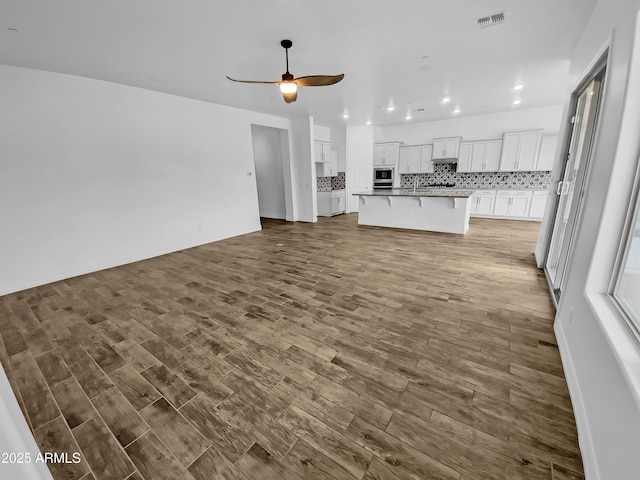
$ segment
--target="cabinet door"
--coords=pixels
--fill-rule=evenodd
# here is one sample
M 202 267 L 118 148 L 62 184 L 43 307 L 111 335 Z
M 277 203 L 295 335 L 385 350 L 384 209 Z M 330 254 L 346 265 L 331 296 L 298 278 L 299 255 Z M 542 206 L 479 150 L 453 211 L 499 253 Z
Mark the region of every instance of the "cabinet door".
M 544 136 L 541 140 L 537 163 L 535 169 L 541 171 L 551 171 L 554 163 L 558 139 L 558 136 Z
M 340 201 L 338 196 L 332 196 L 331 201 L 331 208 L 332 214 L 335 214 L 339 212 L 339 209 Z
M 505 217 L 510 215 L 510 208 L 512 196 L 508 195 L 496 195 L 495 201 L 494 212 L 495 216 L 505 216 Z
M 455 138 L 451 138 L 446 140 L 445 148 L 446 152 L 446 157 L 451 158 L 457 158 L 459 154 L 460 138 Z
M 538 194 L 536 191 L 532 197 L 528 216 L 531 218 L 536 218 L 541 219 L 543 218 L 546 205 L 547 197 L 547 191 L 542 194 Z
M 472 154 L 473 144 L 470 142 L 461 142 L 459 149 L 459 153 L 456 171 L 459 172 L 468 172 L 472 171 Z
M 385 146 L 383 161 L 383 165 L 387 165 L 392 166 L 396 164 L 399 147 L 394 144 L 390 144 Z
M 432 157 L 433 159 L 437 159 L 446 158 L 446 139 L 434 139 Z
M 434 165 L 432 161 L 432 157 L 433 145 L 422 145 L 420 153 L 420 168 L 419 173 L 434 173 Z
M 384 165 L 385 146 L 383 145 L 374 145 L 373 160 L 373 164 L 376 165 Z
M 329 159 L 329 176 L 333 177 L 337 176 L 338 170 L 338 165 L 337 150 L 330 150 Z
M 500 161 L 500 171 L 515 171 L 518 159 L 518 152 L 519 152 L 521 133 L 505 133 L 503 139 Z
M 494 211 L 494 205 L 495 195 L 482 195 L 477 197 L 478 203 L 477 210 L 476 214 L 487 215 L 493 215 Z
M 511 206 L 509 216 L 518 217 L 529 217 L 529 208 L 531 197 L 522 195 L 515 195 L 511 197 Z
M 419 172 L 420 168 L 420 155 L 421 151 L 419 146 L 415 146 L 411 147 L 401 147 L 399 151 L 400 151 L 399 160 L 399 170 L 401 174 L 411 173 L 415 173 Z
M 398 158 L 399 143 L 383 143 L 374 145 L 374 165 L 395 166 L 397 162 Z
M 498 171 L 499 167 L 502 144 L 502 140 L 491 140 L 486 142 L 486 150 L 483 171 Z
M 521 135 L 520 146 L 516 165 L 516 169 L 522 171 L 531 171 L 535 169 L 536 162 L 539 149 L 540 139 L 540 132 L 523 132 Z
M 487 142 L 473 142 L 473 145 L 471 159 L 471 166 L 470 171 L 479 172 L 484 170 L 485 159 L 487 148 Z
M 322 152 L 322 142 L 314 142 L 314 162 L 318 164 L 323 163 Z

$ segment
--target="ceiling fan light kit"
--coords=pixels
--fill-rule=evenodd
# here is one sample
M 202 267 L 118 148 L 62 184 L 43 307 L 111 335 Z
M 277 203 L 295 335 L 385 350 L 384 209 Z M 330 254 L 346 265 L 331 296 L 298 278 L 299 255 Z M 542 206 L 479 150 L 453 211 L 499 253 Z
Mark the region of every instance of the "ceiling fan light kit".
M 269 81 L 241 80 L 232 78 L 227 76 L 228 79 L 235 82 L 248 83 L 252 83 L 271 84 L 278 85 L 282 93 L 286 103 L 293 103 L 297 98 L 297 88 L 303 86 L 328 86 L 339 82 L 344 78 L 344 74 L 334 75 L 314 75 L 295 78 L 289 71 L 288 58 L 288 49 L 292 47 L 292 41 L 286 39 L 281 41 L 281 46 L 285 49 L 286 61 L 286 71 L 282 76 L 282 81 Z

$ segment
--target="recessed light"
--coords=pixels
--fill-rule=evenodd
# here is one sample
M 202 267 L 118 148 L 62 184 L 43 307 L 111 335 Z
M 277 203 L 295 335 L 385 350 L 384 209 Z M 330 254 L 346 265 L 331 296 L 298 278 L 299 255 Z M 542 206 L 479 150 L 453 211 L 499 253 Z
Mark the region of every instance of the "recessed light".
M 344 113 L 343 116 L 344 119 L 348 119 L 349 117 L 348 113 Z
M 423 108 L 418 108 L 417 111 L 422 112 L 427 111 Z
M 395 107 L 392 105 L 391 105 L 387 107 L 387 111 L 391 112 L 395 110 Z
M 521 84 L 517 84 L 512 88 L 515 90 L 521 90 L 523 89 L 523 85 Z
M 518 100 L 514 100 L 513 103 L 515 105 L 519 105 L 521 102 L 521 100 L 517 99 Z
M 461 109 L 457 108 L 453 110 L 453 113 L 456 114 L 460 113 L 460 110 Z
M 449 103 L 451 100 L 452 99 L 448 96 L 447 96 L 442 99 L 442 103 Z
M 8 29 L 7 27 L 7 31 L 13 33 L 18 33 L 19 31 L 18 29 L 13 27 L 9 27 Z
M 371 121 L 369 120 L 367 120 L 366 123 L 366 125 L 371 125 Z
M 407 114 L 405 118 L 405 120 L 411 120 L 412 118 L 413 117 L 409 114 Z

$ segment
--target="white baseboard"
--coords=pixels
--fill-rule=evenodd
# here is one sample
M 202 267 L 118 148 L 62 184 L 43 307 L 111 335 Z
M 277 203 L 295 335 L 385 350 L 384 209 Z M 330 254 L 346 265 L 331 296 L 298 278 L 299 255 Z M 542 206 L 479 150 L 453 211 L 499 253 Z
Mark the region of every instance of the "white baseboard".
M 523 217 L 506 216 L 490 215 L 476 214 L 472 213 L 469 217 L 476 218 L 486 218 L 493 219 L 512 220 L 533 221 L 537 222 L 541 222 L 543 218 Z
M 585 476 L 585 480 L 601 480 L 597 466 L 595 451 L 593 444 L 589 423 L 584 405 L 575 367 L 568 345 L 564 331 L 560 323 L 556 322 L 554 326 L 557 342 L 562 361 L 564 373 L 572 403 L 578 434 L 578 440 L 583 462 Z
M 286 214 L 284 213 L 263 212 L 262 212 L 260 212 L 260 217 L 263 218 L 277 219 L 282 220 L 286 220 Z

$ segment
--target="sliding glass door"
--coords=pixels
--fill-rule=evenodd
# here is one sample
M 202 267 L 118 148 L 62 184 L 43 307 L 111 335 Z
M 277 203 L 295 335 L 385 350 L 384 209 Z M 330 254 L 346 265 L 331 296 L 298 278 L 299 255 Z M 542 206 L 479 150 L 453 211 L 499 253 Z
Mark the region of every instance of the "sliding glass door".
M 572 118 L 573 128 L 562 179 L 557 186 L 558 205 L 548 253 L 545 268 L 556 302 L 559 301 L 564 284 L 567 262 L 571 253 L 582 200 L 585 192 L 585 179 L 595 133 L 604 75 L 604 68 L 578 93 L 574 114 Z

